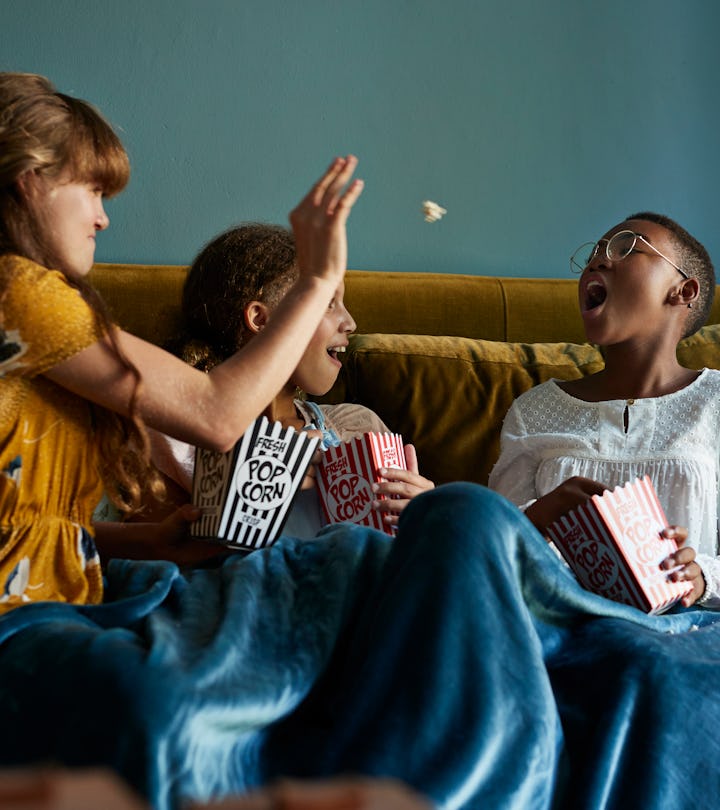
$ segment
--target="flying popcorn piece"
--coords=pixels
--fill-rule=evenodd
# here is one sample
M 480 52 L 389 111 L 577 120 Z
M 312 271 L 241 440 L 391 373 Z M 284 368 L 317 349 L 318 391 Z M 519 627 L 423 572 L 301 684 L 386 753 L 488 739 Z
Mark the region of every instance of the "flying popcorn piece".
M 426 222 L 434 222 L 439 220 L 447 213 L 446 209 L 434 202 L 429 200 L 427 200 L 422 202 L 422 211 Z

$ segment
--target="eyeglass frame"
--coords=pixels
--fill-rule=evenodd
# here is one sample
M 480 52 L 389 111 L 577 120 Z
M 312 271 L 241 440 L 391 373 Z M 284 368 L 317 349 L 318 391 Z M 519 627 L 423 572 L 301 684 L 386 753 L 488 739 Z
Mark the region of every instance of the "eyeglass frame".
M 603 238 L 595 242 L 587 242 L 582 244 L 575 250 L 570 259 L 571 272 L 574 274 L 582 273 L 596 257 L 600 250 L 600 243 L 605 242 L 605 256 L 610 262 L 618 261 L 622 261 L 628 257 L 635 247 L 638 239 L 640 240 L 658 255 L 674 267 L 685 279 L 689 279 L 690 275 L 660 251 L 644 236 L 629 229 L 625 229 L 618 232 L 608 239 Z M 630 234 L 635 238 L 627 253 L 619 259 L 612 259 L 609 254 L 609 245 L 616 238 L 626 234 Z M 574 260 L 576 256 L 586 245 L 592 245 L 593 249 L 587 262 L 581 268 Z M 580 268 L 576 271 L 576 267 Z

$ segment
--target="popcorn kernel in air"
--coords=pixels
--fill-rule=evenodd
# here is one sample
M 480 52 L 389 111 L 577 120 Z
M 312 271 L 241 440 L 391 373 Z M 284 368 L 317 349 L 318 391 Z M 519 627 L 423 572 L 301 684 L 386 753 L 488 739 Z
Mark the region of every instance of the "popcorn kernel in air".
M 447 213 L 446 209 L 434 202 L 426 199 L 422 204 L 422 211 L 426 222 L 434 222 L 439 220 Z

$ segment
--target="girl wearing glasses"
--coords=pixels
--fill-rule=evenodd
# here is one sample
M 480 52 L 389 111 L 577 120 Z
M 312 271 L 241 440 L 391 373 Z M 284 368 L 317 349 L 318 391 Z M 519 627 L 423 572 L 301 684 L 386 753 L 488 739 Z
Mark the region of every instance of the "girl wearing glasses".
M 345 218 L 361 191 L 353 158 L 336 160 L 292 215 L 299 275 L 259 335 L 207 374 L 109 325 L 85 279 L 93 263 L 96 233 L 109 226 L 102 199 L 121 190 L 128 179 L 127 155 L 109 126 L 88 104 L 61 94 L 40 76 L 0 74 L 0 273 L 2 442 L 0 452 L 0 765 L 46 762 L 112 767 L 159 810 L 248 790 L 284 776 L 317 778 L 350 773 L 400 778 L 442 807 L 599 807 L 610 793 L 647 810 L 687 806 L 687 761 L 699 728 L 682 722 L 686 737 L 666 735 L 688 656 L 663 659 L 660 708 L 660 731 L 625 755 L 598 763 L 599 789 L 590 779 L 571 784 L 585 769 L 564 737 L 576 716 L 619 705 L 586 693 L 583 667 L 609 649 L 626 658 L 627 635 L 607 645 L 619 623 L 661 645 L 672 631 L 708 624 L 718 614 L 651 616 L 591 597 L 559 569 L 538 531 L 505 498 L 475 484 L 453 484 L 420 494 L 403 510 L 396 539 L 366 527 L 340 524 L 323 530 L 319 542 L 284 540 L 246 557 L 233 555 L 219 566 L 182 572 L 172 563 L 113 559 L 101 575 L 89 519 L 104 485 L 131 506 L 156 475 L 148 460 L 143 424 L 190 442 L 226 450 L 291 377 L 346 272 Z M 702 305 L 700 271 L 662 226 L 635 219 L 622 227 L 643 235 L 621 262 L 611 240 L 591 260 L 603 289 L 583 278 L 583 300 L 594 334 L 610 346 L 629 341 L 650 357 L 646 344 L 675 343 Z M 623 397 L 676 396 L 715 379 L 677 368 L 677 380 L 669 377 L 667 349 L 644 386 L 616 394 Z M 703 702 L 710 720 L 718 720 L 706 688 L 716 673 L 711 633 L 683 633 L 694 638 L 698 676 L 681 696 Z M 662 430 L 695 434 L 694 400 L 661 417 Z M 595 657 L 575 656 L 577 628 L 593 625 L 604 637 Z M 692 772 L 699 805 L 718 785 L 699 768 Z M 581 404 L 593 401 L 593 388 L 561 392 Z M 629 298 L 642 316 L 609 317 Z M 616 752 L 614 727 L 601 750 Z M 619 384 L 609 362 L 606 388 Z M 650 737 L 649 725 L 622 723 Z M 687 279 L 647 244 L 684 269 Z M 646 792 L 635 775 L 648 773 Z
M 543 534 L 551 523 L 592 496 L 646 474 L 651 478 L 666 513 L 678 524 L 664 530 L 683 547 L 663 563 L 672 580 L 691 580 L 695 589 L 683 602 L 720 609 L 720 560 L 717 556 L 718 449 L 717 438 L 720 434 L 720 372 L 707 369 L 698 371 L 680 366 L 676 352 L 679 341 L 700 329 L 709 314 L 715 288 L 714 268 L 705 248 L 675 221 L 658 214 L 646 212 L 633 215 L 609 231 L 598 243 L 581 246 L 571 259 L 572 268 L 581 272 L 578 291 L 580 309 L 588 341 L 602 346 L 606 366 L 598 373 L 570 381 L 550 380 L 517 398 L 504 421 L 500 457 L 490 476 L 490 486 L 516 503 Z
M 525 537 L 545 552 L 542 540 L 511 504 L 488 490 L 464 484 L 422 494 L 405 508 L 397 538 L 354 524 L 326 528 L 319 543 L 285 539 L 248 557 L 233 555 L 220 566 L 181 573 L 172 563 L 114 559 L 101 571 L 90 518 L 104 487 L 121 507 L 134 507 L 159 481 L 148 454 L 145 426 L 215 449 L 227 450 L 292 376 L 345 276 L 346 220 L 362 189 L 352 157 L 336 159 L 291 215 L 297 261 L 293 279 L 262 330 L 246 345 L 206 373 L 112 325 L 86 278 L 94 260 L 97 233 L 109 227 L 103 199 L 122 191 L 129 177 L 128 155 L 110 126 L 90 104 L 58 92 L 41 76 L 0 72 L 0 563 L 0 726 L 0 765 L 50 762 L 110 766 L 160 809 L 249 789 L 284 775 L 318 777 L 346 773 L 395 776 L 453 807 L 473 807 L 506 791 L 520 800 L 551 795 L 556 751 L 554 709 L 526 699 L 531 680 L 541 698 L 548 696 L 542 671 L 530 665 L 537 653 L 525 631 L 513 636 L 523 675 L 523 703 L 514 714 L 520 732 L 499 740 L 494 730 L 497 705 L 486 701 L 489 681 L 505 694 L 505 659 L 486 656 L 487 631 L 499 626 L 500 599 L 483 608 L 490 588 L 507 589 L 483 556 Z M 485 525 L 503 526 L 481 554 L 474 549 Z M 535 762 L 516 777 L 498 765 L 519 757 Z

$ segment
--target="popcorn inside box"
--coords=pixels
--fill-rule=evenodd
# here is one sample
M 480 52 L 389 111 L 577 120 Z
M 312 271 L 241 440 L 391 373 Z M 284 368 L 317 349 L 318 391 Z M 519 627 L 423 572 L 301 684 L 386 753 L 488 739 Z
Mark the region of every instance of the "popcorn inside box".
M 350 522 L 370 526 L 390 534 L 395 535 L 394 528 L 384 524 L 380 516 L 372 507 L 373 501 L 383 499 L 372 491 L 372 484 L 386 480 L 378 473 L 381 468 L 407 469 L 402 438 L 399 434 L 376 432 L 368 432 L 347 442 L 326 450 L 320 463 L 317 484 L 325 514 L 329 523 Z
M 685 581 L 672 582 L 659 566 L 664 559 L 677 550 L 677 542 L 660 534 L 668 523 L 650 479 L 646 476 L 592 498 L 548 527 L 548 533 L 581 584 L 587 589 L 607 598 L 636 607 L 647 613 L 657 614 L 667 610 L 692 591 L 692 583 Z

